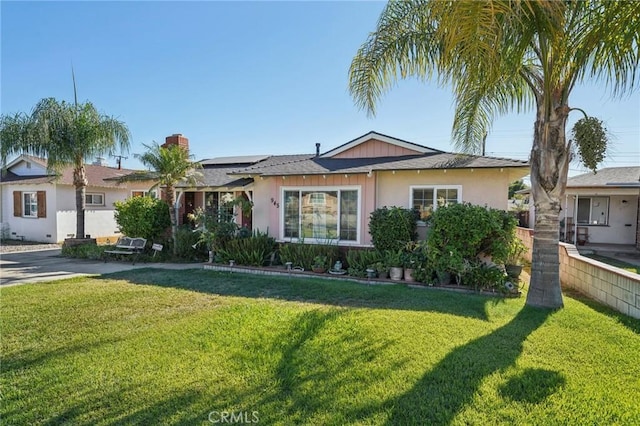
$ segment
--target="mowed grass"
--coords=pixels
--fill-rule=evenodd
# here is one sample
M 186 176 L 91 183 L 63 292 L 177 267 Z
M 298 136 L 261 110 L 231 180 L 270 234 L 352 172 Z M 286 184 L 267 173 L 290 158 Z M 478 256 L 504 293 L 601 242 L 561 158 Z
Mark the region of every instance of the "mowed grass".
M 220 423 L 224 412 L 261 424 L 341 425 L 346 424 L 640 424 L 640 322 L 567 296 L 565 309 L 553 313 L 525 308 L 523 299 L 502 299 L 399 286 L 368 286 L 349 282 L 233 274 L 199 270 L 172 271 L 145 269 L 108 276 L 2 288 L 1 309 L 2 354 L 1 381 L 3 398 L 0 410 L 2 424 L 203 424 Z

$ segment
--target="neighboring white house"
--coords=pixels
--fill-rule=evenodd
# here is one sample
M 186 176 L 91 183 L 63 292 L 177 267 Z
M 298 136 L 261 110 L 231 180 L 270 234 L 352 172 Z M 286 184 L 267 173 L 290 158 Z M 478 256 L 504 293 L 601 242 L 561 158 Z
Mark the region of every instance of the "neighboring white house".
M 0 219 L 2 223 L 3 237 L 42 242 L 61 242 L 66 238 L 75 237 L 76 225 L 75 188 L 73 184 L 73 168 L 67 168 L 58 176 L 47 173 L 47 160 L 27 155 L 22 155 L 7 165 L 0 183 Z M 143 195 L 151 186 L 151 182 L 119 183 L 117 179 L 135 171 L 106 166 L 101 160 L 93 164 L 85 166 L 88 180 L 86 191 L 85 230 L 86 234 L 103 241 L 107 239 L 113 240 L 118 237 L 119 231 L 114 218 L 114 202 L 124 200 L 132 196 Z
M 640 167 L 613 167 L 599 170 L 595 173 L 588 173 L 572 177 L 568 179 L 560 216 L 561 224 L 560 235 L 561 240 L 575 244 L 617 244 L 634 245 L 640 249 L 639 221 L 640 217 L 640 206 L 639 202 L 640 188 Z M 534 213 L 532 206 L 531 211 L 532 218 Z M 535 223 L 533 218 L 530 223 Z

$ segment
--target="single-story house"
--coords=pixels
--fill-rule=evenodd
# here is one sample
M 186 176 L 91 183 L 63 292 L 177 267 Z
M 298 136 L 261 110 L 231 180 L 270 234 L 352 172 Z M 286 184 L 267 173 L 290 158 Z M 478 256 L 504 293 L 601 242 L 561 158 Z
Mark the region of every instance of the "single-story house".
M 29 155 L 21 155 L 10 163 L 3 172 L 0 184 L 0 220 L 2 227 L 3 237 L 50 243 L 62 242 L 66 238 L 75 237 L 76 223 L 75 187 L 73 183 L 73 169 L 69 167 L 64 169 L 59 176 L 47 172 L 47 160 Z M 86 191 L 85 230 L 86 234 L 101 241 L 115 241 L 120 234 L 114 218 L 114 202 L 127 199 L 132 196 L 144 195 L 153 184 L 149 182 L 118 183 L 118 178 L 135 171 L 107 166 L 101 158 L 94 163 L 86 165 L 88 184 Z
M 561 217 L 562 223 L 560 238 L 565 241 L 576 244 L 617 244 L 634 245 L 640 249 L 640 167 L 612 167 L 568 178 Z
M 509 184 L 530 173 L 527 161 L 449 153 L 372 131 L 323 153 L 317 143 L 315 153 L 290 155 L 264 155 L 216 158 L 202 161 L 204 178 L 197 188 L 179 187 L 180 216 L 184 217 L 197 207 L 206 208 L 221 206 L 225 200 L 242 196 L 253 202 L 252 217 L 242 218 L 242 223 L 270 234 L 278 240 L 287 242 L 300 241 L 315 243 L 332 242 L 348 246 L 371 246 L 371 239 L 368 230 L 369 215 L 377 208 L 385 206 L 399 206 L 419 209 L 422 218 L 426 218 L 441 205 L 464 202 L 506 210 Z M 184 141 L 167 138 L 167 143 L 179 143 L 185 147 Z

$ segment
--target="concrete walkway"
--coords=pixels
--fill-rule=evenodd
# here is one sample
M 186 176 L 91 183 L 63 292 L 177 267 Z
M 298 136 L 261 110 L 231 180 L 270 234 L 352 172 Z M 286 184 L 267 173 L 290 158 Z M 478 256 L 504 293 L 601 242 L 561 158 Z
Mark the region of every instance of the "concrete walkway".
M 33 282 L 56 280 L 79 276 L 98 275 L 143 268 L 176 269 L 203 269 L 203 263 L 172 264 L 168 263 L 137 263 L 133 266 L 131 262 L 111 261 L 106 263 L 102 261 L 92 260 L 73 259 L 62 257 L 60 249 L 48 250 L 24 251 L 0 254 L 0 286 L 4 287 L 8 286 Z

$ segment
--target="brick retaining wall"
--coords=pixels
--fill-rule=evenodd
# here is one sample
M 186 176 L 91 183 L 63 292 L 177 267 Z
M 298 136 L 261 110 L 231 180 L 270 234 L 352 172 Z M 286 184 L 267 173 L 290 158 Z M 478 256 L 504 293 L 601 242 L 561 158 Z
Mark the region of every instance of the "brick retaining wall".
M 580 255 L 577 249 L 572 244 L 560 243 L 559 251 L 560 261 L 560 277 L 562 285 L 576 290 L 588 296 L 629 316 L 640 319 L 640 275 L 626 271 Z M 533 242 L 533 230 L 525 228 L 517 228 L 517 235 L 529 249 L 526 257 L 530 262 Z

